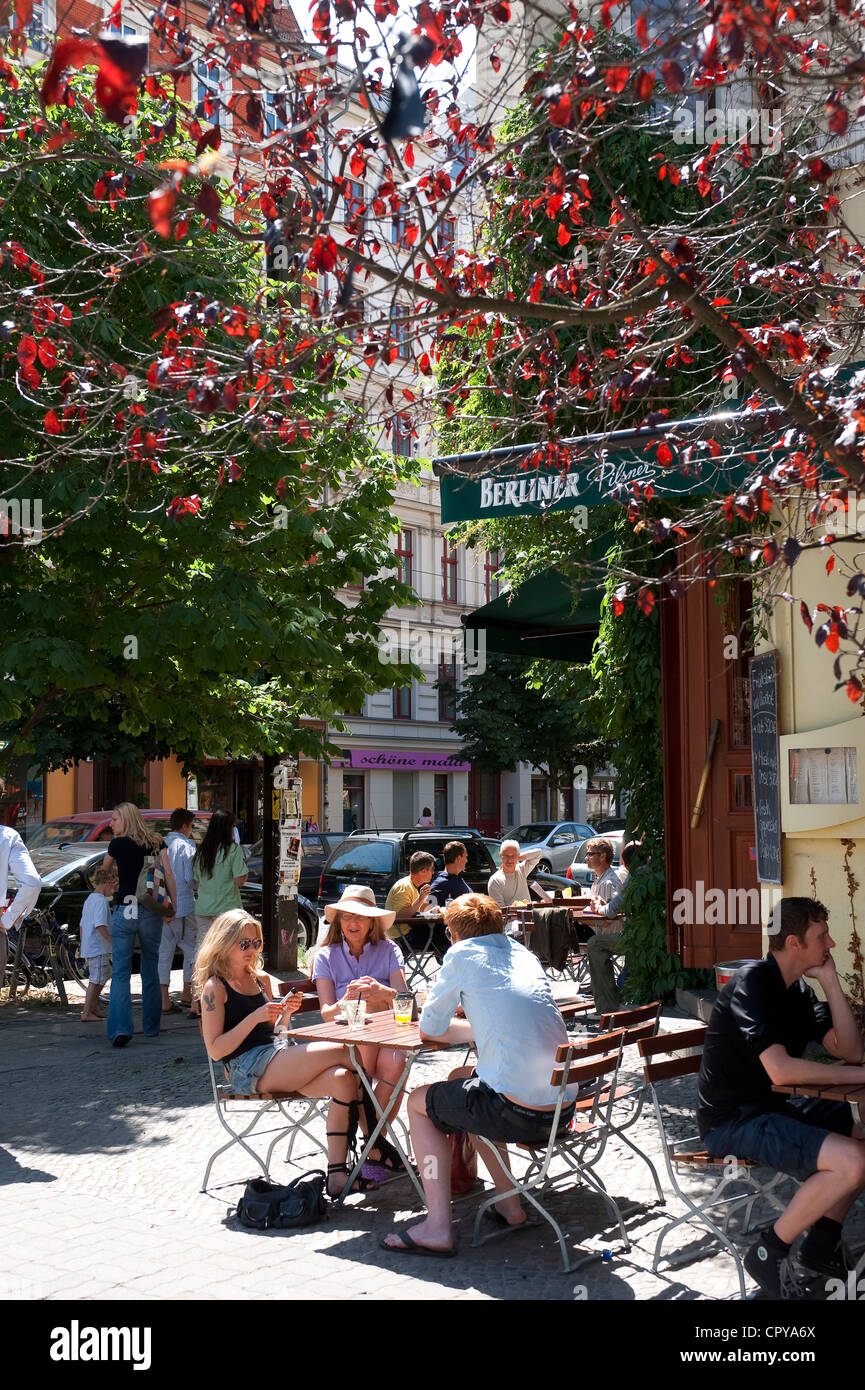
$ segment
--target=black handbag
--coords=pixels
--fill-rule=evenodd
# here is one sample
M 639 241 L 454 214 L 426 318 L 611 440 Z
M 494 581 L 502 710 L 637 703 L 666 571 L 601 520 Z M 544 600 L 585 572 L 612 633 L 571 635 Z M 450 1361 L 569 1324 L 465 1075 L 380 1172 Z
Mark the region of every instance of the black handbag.
M 243 1196 L 236 1207 L 236 1215 L 241 1224 L 248 1228 L 260 1231 L 276 1229 L 281 1230 L 301 1228 L 318 1223 L 326 1215 L 325 1188 L 325 1174 L 319 1171 L 301 1175 L 284 1187 L 260 1178 L 248 1181 Z

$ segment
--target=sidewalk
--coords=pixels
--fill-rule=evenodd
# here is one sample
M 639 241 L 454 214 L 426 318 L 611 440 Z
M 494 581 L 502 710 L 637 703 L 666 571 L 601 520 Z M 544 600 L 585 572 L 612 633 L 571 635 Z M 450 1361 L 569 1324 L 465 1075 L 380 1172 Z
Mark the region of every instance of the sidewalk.
M 596 1259 L 573 1274 L 563 1274 L 554 1234 L 546 1224 L 475 1250 L 470 1247 L 475 1200 L 462 1203 L 458 1225 L 461 1255 L 450 1262 L 386 1254 L 377 1244 L 381 1235 L 417 1211 L 407 1179 L 350 1201 L 321 1226 L 292 1233 L 257 1234 L 240 1228 L 227 1214 L 243 1189 L 240 1181 L 203 1195 L 199 1190 L 207 1158 L 220 1141 L 198 1027 L 185 1013 L 167 1016 L 158 1039 L 135 1038 L 123 1051 L 108 1047 L 103 1026 L 80 1023 L 79 1009 L 26 1000 L 0 1004 L 0 1045 L 4 1061 L 0 1168 L 5 1214 L 0 1261 L 0 1298 L 129 1300 L 270 1297 L 412 1299 L 676 1300 L 737 1298 L 738 1286 L 731 1258 L 717 1253 L 681 1268 L 650 1273 L 655 1239 L 667 1217 L 662 1209 L 648 1207 L 626 1221 L 634 1248 L 621 1256 L 601 1202 L 585 1189 L 553 1198 L 570 1240 L 614 1252 L 611 1260 Z M 606 1152 L 600 1170 L 613 1196 L 649 1202 L 655 1194 L 645 1164 L 619 1144 Z M 212 1180 L 222 1184 L 256 1175 L 238 1149 L 218 1160 Z M 438 1079 L 460 1060 L 448 1053 L 417 1063 L 412 1084 Z M 653 1117 L 646 1111 L 635 1134 L 652 1155 L 666 1186 Z M 693 1023 L 673 1010 L 663 1018 L 667 1031 Z M 272 1176 L 288 1180 L 297 1172 L 276 1161 Z M 681 1246 L 693 1238 L 686 1226 L 675 1233 Z M 691 1115 L 685 1115 L 683 1133 L 693 1128 Z

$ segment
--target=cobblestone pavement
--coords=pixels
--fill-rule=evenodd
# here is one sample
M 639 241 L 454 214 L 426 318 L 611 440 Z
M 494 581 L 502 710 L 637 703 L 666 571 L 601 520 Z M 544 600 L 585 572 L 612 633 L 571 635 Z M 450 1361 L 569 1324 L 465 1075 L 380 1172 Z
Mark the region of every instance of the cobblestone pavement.
M 470 1248 L 475 1201 L 469 1198 L 458 1207 L 459 1258 L 452 1261 L 420 1260 L 388 1254 L 377 1246 L 381 1234 L 419 1210 L 407 1178 L 351 1199 L 325 1223 L 308 1230 L 260 1235 L 243 1229 L 228 1214 L 253 1166 L 236 1150 L 219 1159 L 211 1180 L 223 1185 L 204 1194 L 199 1191 L 207 1158 L 224 1137 L 215 1117 L 199 1031 L 185 1012 L 167 1017 L 158 1039 L 145 1039 L 138 1031 L 127 1049 L 111 1049 L 100 1026 L 81 1023 L 75 1003 L 67 1013 L 43 999 L 0 1003 L 0 1046 L 4 1060 L 0 1160 L 5 1225 L 0 1251 L 0 1298 L 137 1300 L 211 1298 L 425 1299 L 682 1300 L 738 1298 L 733 1260 L 717 1252 L 678 1268 L 651 1273 L 655 1239 L 677 1204 L 654 1209 L 652 1180 L 644 1163 L 620 1143 L 609 1145 L 599 1169 L 612 1195 L 641 1204 L 626 1221 L 633 1249 L 621 1254 L 602 1203 L 584 1187 L 551 1197 L 550 1204 L 569 1234 L 569 1244 L 595 1252 L 595 1257 L 576 1273 L 564 1274 L 553 1232 L 546 1224 L 478 1249 Z M 461 1059 L 453 1054 L 434 1054 L 415 1065 L 413 1085 L 439 1078 Z M 653 1116 L 647 1110 L 632 1133 L 654 1158 L 666 1187 Z M 693 1084 L 679 1083 L 682 1133 L 693 1130 Z M 673 1012 L 664 1017 L 664 1029 L 684 1028 L 694 1021 Z M 680 1226 L 670 1245 L 681 1250 L 695 1235 Z M 296 1172 L 277 1160 L 272 1175 L 286 1182 Z

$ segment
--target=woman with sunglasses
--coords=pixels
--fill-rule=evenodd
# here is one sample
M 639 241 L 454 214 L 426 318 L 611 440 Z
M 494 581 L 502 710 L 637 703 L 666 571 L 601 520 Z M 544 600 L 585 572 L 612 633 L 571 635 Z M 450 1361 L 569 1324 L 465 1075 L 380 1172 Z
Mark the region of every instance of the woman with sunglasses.
M 332 1097 L 327 1123 L 328 1159 L 327 1194 L 333 1199 L 341 1193 L 347 1180 L 347 1125 L 342 1115 L 358 1104 L 358 1081 L 344 1046 L 323 1042 L 304 1043 L 278 1049 L 274 1042 L 274 1025 L 289 1018 L 302 1004 L 300 993 L 274 1001 L 270 976 L 261 971 L 262 938 L 260 924 L 241 908 L 218 915 L 211 924 L 198 949 L 195 968 L 195 983 L 202 1002 L 202 1030 L 209 1057 L 226 1065 L 230 1083 L 238 1093 L 298 1091 L 311 1097 Z

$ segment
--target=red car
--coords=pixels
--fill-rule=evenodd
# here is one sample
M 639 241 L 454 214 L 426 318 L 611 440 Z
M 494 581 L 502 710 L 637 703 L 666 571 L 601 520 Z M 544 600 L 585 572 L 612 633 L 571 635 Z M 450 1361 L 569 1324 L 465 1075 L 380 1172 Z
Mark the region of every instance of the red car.
M 87 813 L 79 813 L 49 821 L 32 831 L 26 839 L 29 851 L 56 848 L 61 846 L 94 842 L 108 841 L 114 838 L 110 824 L 111 810 Z M 171 809 L 142 809 L 140 813 L 145 822 L 155 822 L 155 829 L 163 837 L 169 833 Z M 194 838 L 200 843 L 211 815 L 210 811 L 196 812 L 193 830 Z

